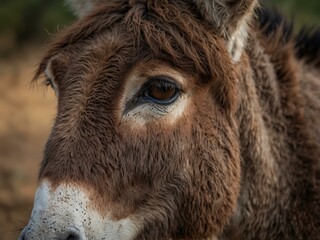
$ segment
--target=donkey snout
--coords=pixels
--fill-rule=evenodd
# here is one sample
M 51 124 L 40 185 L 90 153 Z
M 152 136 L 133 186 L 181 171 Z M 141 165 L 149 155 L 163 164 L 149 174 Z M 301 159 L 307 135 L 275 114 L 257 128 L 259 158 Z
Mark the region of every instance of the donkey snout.
M 69 227 L 63 230 L 59 229 L 59 230 L 55 229 L 51 229 L 47 231 L 40 230 L 42 231 L 40 232 L 39 232 L 29 227 L 26 227 L 22 232 L 18 240 L 38 240 L 42 239 L 63 240 L 84 240 L 87 238 L 80 231 L 78 228 L 74 227 Z
M 21 234 L 19 240 L 74 240 L 97 239 L 122 240 L 132 240 L 138 233 L 139 227 L 132 218 L 127 218 L 116 220 L 111 217 L 107 214 L 103 214 L 95 205 L 87 191 L 77 185 L 64 183 L 56 187 L 52 187 L 49 181 L 42 181 L 37 191 L 31 218 L 27 226 Z

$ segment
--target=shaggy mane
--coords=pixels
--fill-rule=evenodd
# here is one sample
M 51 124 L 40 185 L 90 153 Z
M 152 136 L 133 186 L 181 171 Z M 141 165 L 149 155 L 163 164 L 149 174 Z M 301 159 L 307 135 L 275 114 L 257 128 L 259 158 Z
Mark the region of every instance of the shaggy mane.
M 257 11 L 260 28 L 265 35 L 272 41 L 276 38 L 279 42 L 280 46 L 293 42 L 295 50 L 295 54 L 298 59 L 305 60 L 307 64 L 311 64 L 317 66 L 315 67 L 320 67 L 320 29 L 313 28 L 309 28 L 305 27 L 300 30 L 298 34 L 295 34 L 293 30 L 294 26 L 292 20 L 288 21 L 284 16 L 276 10 L 264 8 Z
M 320 67 L 320 30 L 318 29 L 309 28 L 305 28 L 300 31 L 295 40 L 296 44 L 295 46 L 296 48 L 297 57 L 301 59 L 305 59 L 307 63 L 312 64 L 313 64 L 317 67 Z

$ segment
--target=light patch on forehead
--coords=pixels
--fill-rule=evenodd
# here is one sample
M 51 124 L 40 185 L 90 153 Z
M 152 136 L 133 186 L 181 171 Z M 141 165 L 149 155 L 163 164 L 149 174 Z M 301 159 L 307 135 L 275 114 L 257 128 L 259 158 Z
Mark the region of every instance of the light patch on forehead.
M 141 88 L 145 82 L 154 77 L 162 76 L 166 76 L 176 81 L 181 87 L 182 91 L 180 95 L 176 101 L 171 104 L 167 106 L 163 106 L 156 104 L 150 103 L 146 103 L 138 106 L 126 113 L 121 116 L 124 121 L 128 121 L 134 123 L 135 126 L 143 126 L 148 122 L 153 120 L 162 119 L 167 122 L 172 124 L 178 120 L 185 112 L 187 108 L 189 101 L 191 93 L 188 87 L 188 80 L 186 76 L 175 70 L 171 68 L 160 63 L 147 64 L 149 65 L 142 64 L 138 65 L 128 76 L 125 83 L 124 92 L 120 101 L 120 109 L 124 112 L 126 105 L 137 93 Z
M 87 192 L 77 186 L 69 184 L 62 184 L 53 190 L 52 189 L 48 181 L 43 181 L 36 193 L 34 206 L 29 224 L 27 226 L 24 230 L 27 239 L 58 239 L 68 227 L 79 230 L 83 239 L 110 239 L 128 240 L 133 239 L 138 233 L 140 227 L 129 218 L 118 220 L 113 220 L 107 215 L 102 215 L 95 209 L 93 207 Z

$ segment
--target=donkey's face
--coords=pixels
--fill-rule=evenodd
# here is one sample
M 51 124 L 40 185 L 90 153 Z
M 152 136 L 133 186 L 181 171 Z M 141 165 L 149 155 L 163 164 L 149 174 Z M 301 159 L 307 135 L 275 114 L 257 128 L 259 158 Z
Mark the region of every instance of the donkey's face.
M 61 34 L 42 61 L 38 73 L 46 76 L 47 83 L 52 85 L 58 96 L 58 112 L 54 126 L 46 147 L 39 178 L 40 182 L 31 219 L 20 239 L 123 239 L 206 238 L 220 233 L 234 211 L 239 190 L 240 167 L 236 125 L 233 117 L 237 104 L 237 74 L 233 66 L 234 56 L 229 49 L 238 50 L 235 41 L 218 34 L 213 21 L 200 20 L 198 9 L 187 1 L 148 1 L 144 3 L 121 1 L 108 1 L 94 9 L 91 13 Z

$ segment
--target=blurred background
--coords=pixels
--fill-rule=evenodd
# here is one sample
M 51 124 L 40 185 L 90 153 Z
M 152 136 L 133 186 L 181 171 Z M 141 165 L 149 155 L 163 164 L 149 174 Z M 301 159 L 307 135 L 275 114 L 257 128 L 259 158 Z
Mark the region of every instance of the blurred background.
M 7 240 L 16 239 L 21 228 L 26 224 L 32 208 L 34 194 L 37 182 L 37 172 L 42 156 L 42 151 L 54 119 L 56 104 L 56 98 L 50 90 L 46 91 L 40 86 L 31 86 L 30 83 L 37 63 L 50 39 L 61 29 L 75 20 L 72 14 L 62 0 L 0 0 L 0 7 L 0 240 Z M 296 29 L 304 25 L 320 26 L 320 0 L 265 0 L 267 5 L 275 6 L 296 22 Z

